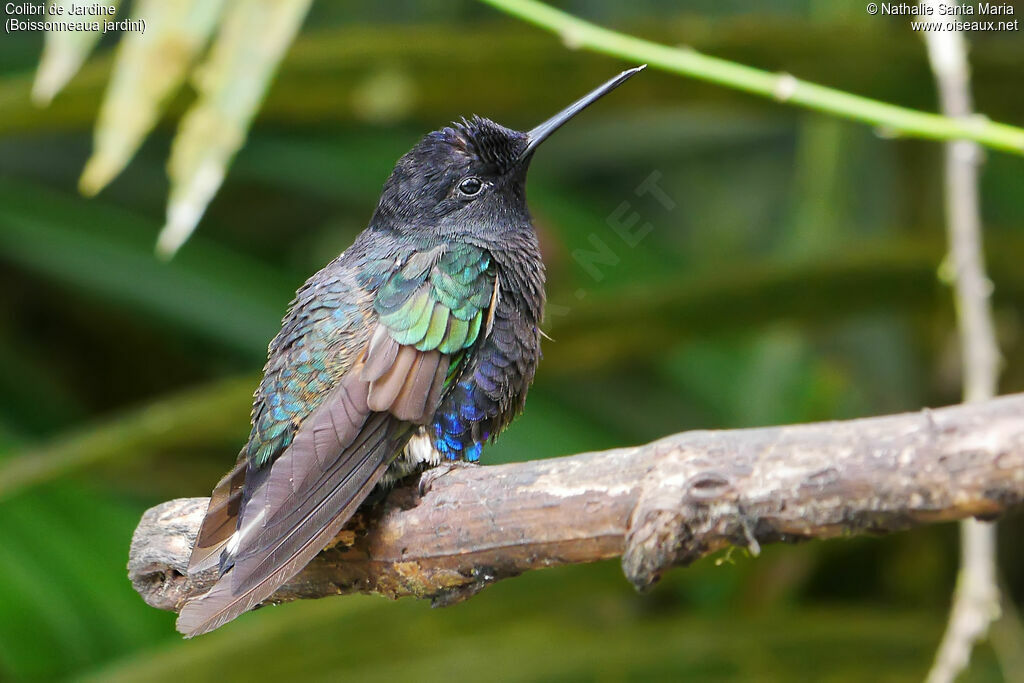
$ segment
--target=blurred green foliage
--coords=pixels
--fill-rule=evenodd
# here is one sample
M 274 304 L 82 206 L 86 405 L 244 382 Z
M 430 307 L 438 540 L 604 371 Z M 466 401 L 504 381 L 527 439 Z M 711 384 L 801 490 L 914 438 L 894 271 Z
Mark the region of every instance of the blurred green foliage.
M 388 6 L 317 2 L 283 66 L 260 116 L 197 234 L 170 264 L 151 256 L 167 190 L 164 166 L 177 116 L 193 94 L 181 94 L 128 170 L 96 199 L 84 200 L 75 191 L 109 64 L 108 44 L 47 110 L 34 110 L 28 95 L 42 36 L 5 34 L 0 47 L 0 301 L 7 313 L 0 322 L 0 680 L 222 680 L 298 677 L 313 679 L 700 680 L 921 680 L 940 636 L 956 564 L 954 527 L 937 527 L 891 537 L 770 548 L 756 561 L 739 552 L 672 574 L 649 595 L 635 595 L 612 563 L 539 572 L 490 588 L 464 605 L 436 612 L 419 603 L 348 597 L 262 610 L 194 643 L 179 640 L 171 616 L 145 607 L 124 578 L 128 540 L 143 509 L 169 497 L 205 495 L 246 438 L 248 402 L 266 347 L 294 289 L 362 230 L 392 163 L 426 131 L 474 111 L 515 127 L 529 127 L 621 66 L 611 60 L 568 51 L 554 39 L 479 6 L 420 1 Z M 651 72 L 559 133 L 534 164 L 529 191 L 549 270 L 551 337 L 526 413 L 484 457 L 493 463 L 628 445 L 689 428 L 735 427 L 860 416 L 956 402 L 960 392 L 952 304 L 938 271 L 945 251 L 939 145 L 879 138 L 872 130 Z M 933 110 L 934 94 L 922 46 L 900 23 L 792 0 L 750 10 L 752 3 L 605 2 L 561 5 L 609 25 L 909 106 Z M 986 234 L 1005 369 L 1002 391 L 1024 391 L 1024 163 L 993 153 L 983 175 Z M 978 109 L 1010 123 L 1024 124 L 1019 74 L 1024 46 L 1018 36 L 984 34 L 971 37 Z M 1017 605 L 1024 597 L 1020 518 L 1002 525 L 1002 568 Z M 653 228 L 635 248 L 626 245 L 607 222 L 624 202 Z M 615 255 L 597 280 L 573 254 L 593 249 L 596 237 Z M 981 648 L 966 680 L 1001 680 L 993 650 Z M 654 172 L 676 207 L 670 210 L 634 190 Z

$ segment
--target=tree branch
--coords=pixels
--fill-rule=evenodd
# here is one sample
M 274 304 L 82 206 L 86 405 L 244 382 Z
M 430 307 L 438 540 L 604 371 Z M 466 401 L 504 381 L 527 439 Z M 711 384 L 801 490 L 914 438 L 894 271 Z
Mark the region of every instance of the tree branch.
M 465 599 L 492 582 L 544 567 L 601 560 L 621 555 L 625 574 L 639 589 L 649 586 L 669 567 L 686 564 L 729 545 L 741 545 L 756 554 L 763 543 L 892 531 L 972 516 L 991 519 L 1024 504 L 1024 393 L 990 401 L 907 414 L 839 422 L 730 431 L 699 431 L 677 434 L 643 446 L 491 467 L 464 466 L 430 471 L 418 483 L 393 490 L 383 502 L 360 513 L 330 548 L 275 594 L 273 602 L 358 592 L 429 598 L 441 606 Z M 210 574 L 188 577 L 184 574 L 191 546 L 207 503 L 205 498 L 171 500 L 146 512 L 132 540 L 128 576 L 147 603 L 161 609 L 178 610 L 187 598 L 208 588 L 215 577 Z

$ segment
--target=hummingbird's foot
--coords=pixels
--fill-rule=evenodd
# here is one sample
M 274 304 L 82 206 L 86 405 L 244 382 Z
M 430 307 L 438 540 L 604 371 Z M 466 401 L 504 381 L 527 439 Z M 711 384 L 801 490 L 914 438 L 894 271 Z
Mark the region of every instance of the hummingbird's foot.
M 479 466 L 478 463 L 459 460 L 454 461 L 444 461 L 433 467 L 424 471 L 420 476 L 417 489 L 419 497 L 426 495 L 437 480 L 455 471 L 470 468 L 475 468 Z

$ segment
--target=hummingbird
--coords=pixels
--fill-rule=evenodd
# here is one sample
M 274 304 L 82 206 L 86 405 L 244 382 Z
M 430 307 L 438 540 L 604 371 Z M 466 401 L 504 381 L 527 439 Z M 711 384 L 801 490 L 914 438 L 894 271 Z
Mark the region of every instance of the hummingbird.
M 329 544 L 373 490 L 445 461 L 478 462 L 484 444 L 494 439 L 522 410 L 541 355 L 545 270 L 525 196 L 526 173 L 537 148 L 570 119 L 643 69 L 644 65 L 619 74 L 530 131 L 520 133 L 477 115 L 430 133 L 396 162 L 368 225 L 351 246 L 300 286 L 268 351 L 263 378 L 254 396 L 250 435 L 234 466 L 215 487 L 189 559 L 189 575 L 218 566 L 219 578 L 209 591 L 187 601 L 178 615 L 177 629 L 188 637 L 210 632 L 263 602 Z

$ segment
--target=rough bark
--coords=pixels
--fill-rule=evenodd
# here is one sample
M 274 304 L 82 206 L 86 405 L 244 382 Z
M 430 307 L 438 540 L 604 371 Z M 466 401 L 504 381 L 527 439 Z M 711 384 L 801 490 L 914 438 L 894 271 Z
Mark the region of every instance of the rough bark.
M 839 422 L 728 431 L 702 431 L 677 434 L 643 446 L 498 466 L 466 466 L 430 471 L 419 481 L 395 489 L 382 502 L 360 513 L 332 546 L 274 595 L 274 602 L 357 592 L 430 598 L 438 606 L 463 600 L 493 582 L 539 568 L 621 556 L 626 577 L 639 588 L 647 587 L 671 566 L 684 565 L 730 544 L 744 546 L 756 554 L 763 543 L 896 531 L 918 525 L 973 517 L 992 519 L 1024 504 L 1024 394 L 989 401 L 907 414 Z M 191 545 L 206 506 L 206 498 L 173 500 L 146 511 L 132 541 L 128 572 L 135 588 L 151 606 L 177 611 L 187 597 L 207 589 L 215 577 L 209 574 L 189 577 L 184 574 Z

